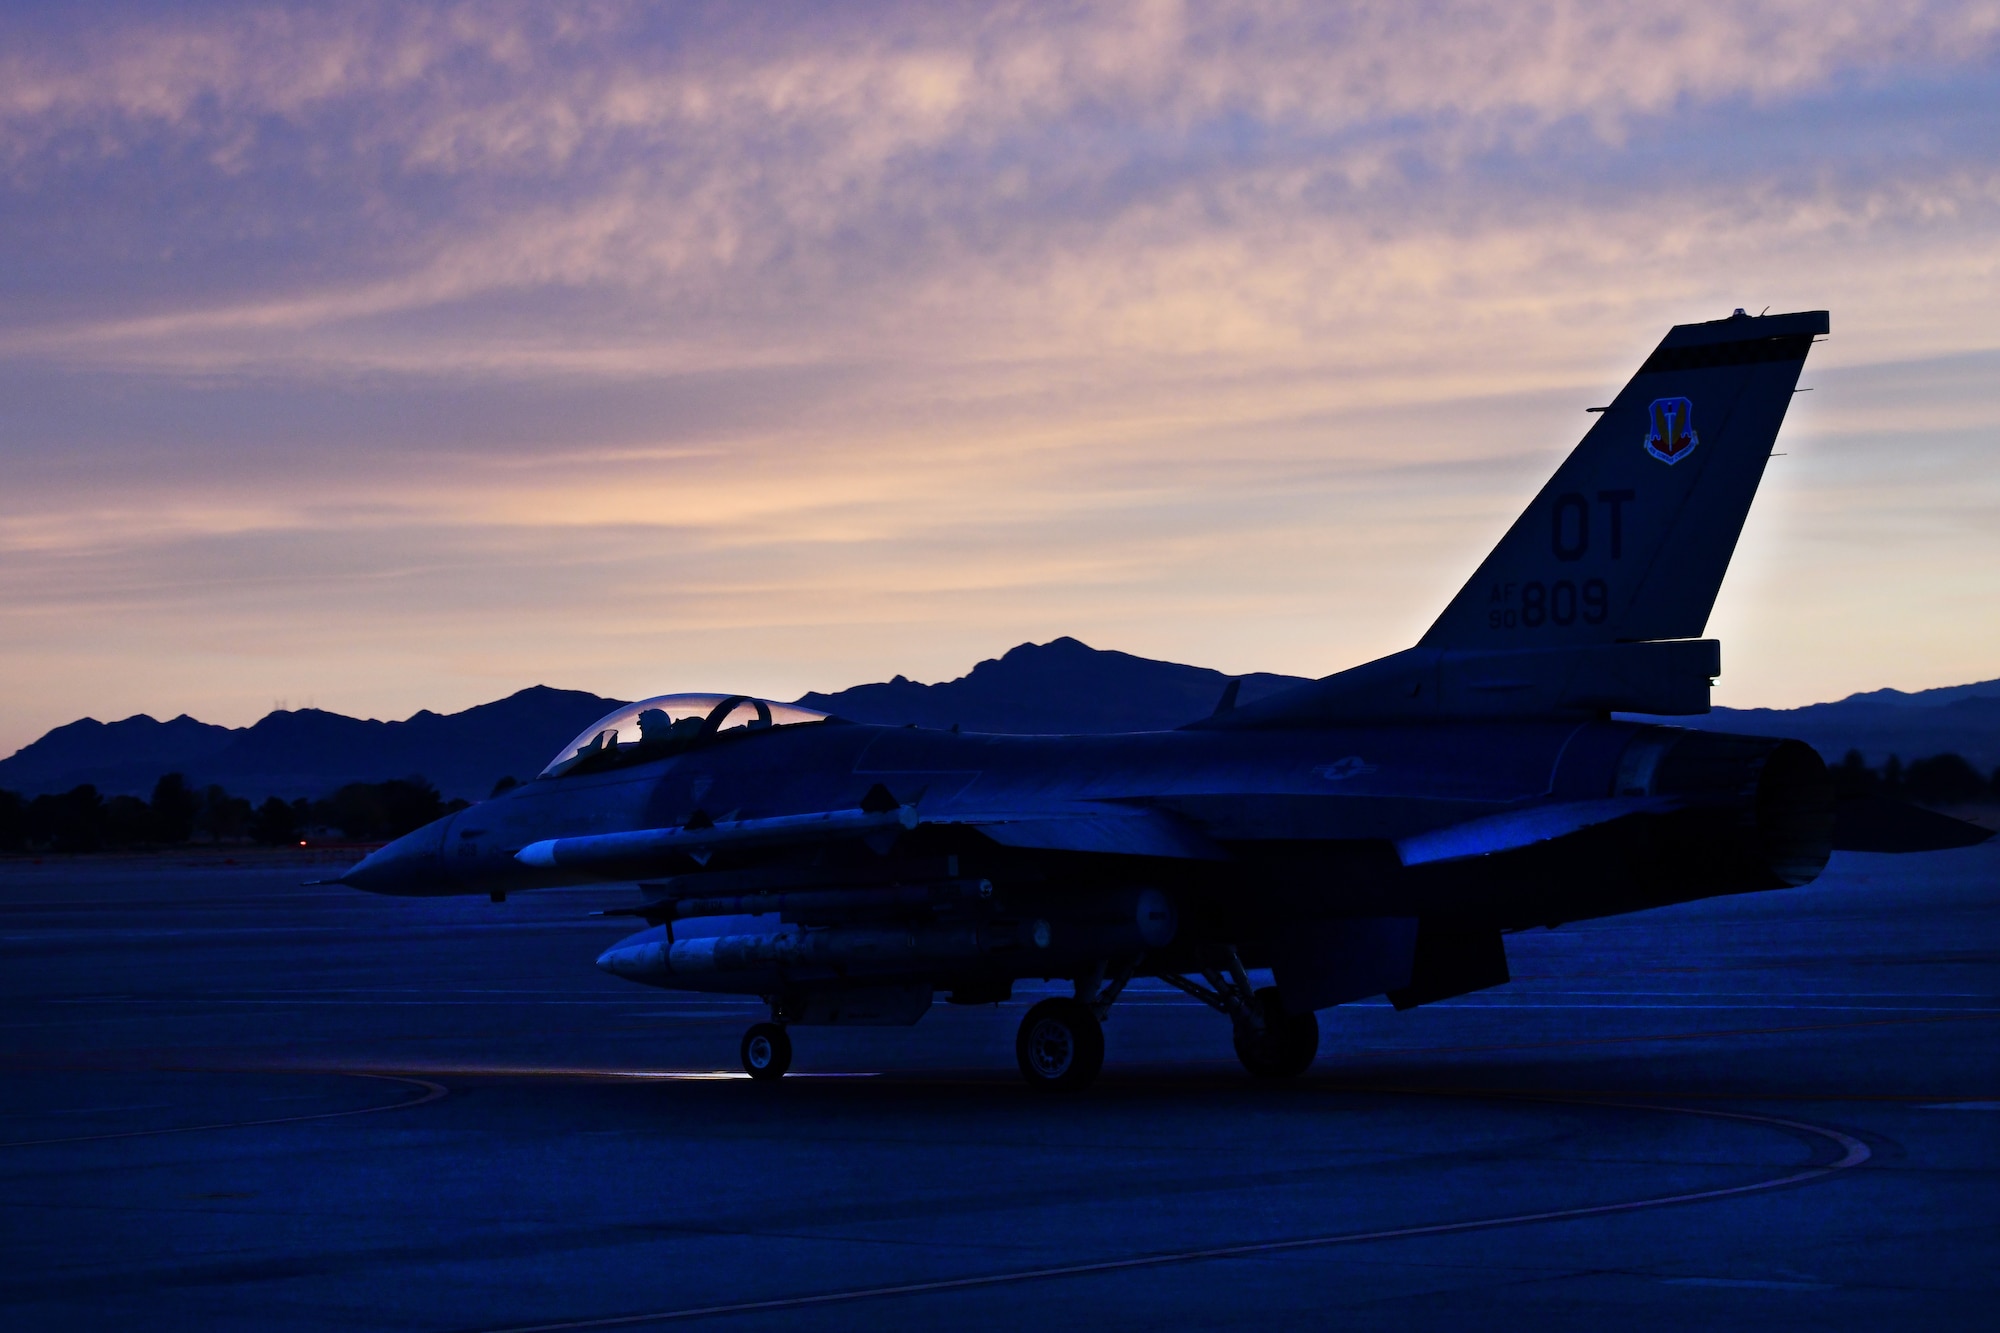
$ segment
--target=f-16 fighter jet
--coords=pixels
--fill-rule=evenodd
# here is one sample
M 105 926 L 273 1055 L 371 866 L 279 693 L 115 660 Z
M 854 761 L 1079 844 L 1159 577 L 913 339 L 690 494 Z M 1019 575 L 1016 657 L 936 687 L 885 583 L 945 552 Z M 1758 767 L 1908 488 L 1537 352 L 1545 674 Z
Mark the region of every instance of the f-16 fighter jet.
M 1979 840 L 1985 831 L 1912 810 L 1923 827 L 1886 832 L 1878 810 L 1861 842 L 1843 840 L 1827 769 L 1803 742 L 1617 721 L 1613 715 L 1706 713 L 1721 657 L 1703 629 L 1811 345 L 1830 328 L 1825 311 L 1751 317 L 1742 313 L 1670 330 L 1415 647 L 1239 707 L 1232 685 L 1212 714 L 1171 732 L 1025 737 L 858 724 L 797 706 L 738 696 L 672 695 L 625 706 L 587 729 L 533 781 L 398 839 L 349 870 L 339 882 L 387 894 L 505 893 L 593 882 L 638 883 L 644 928 L 602 953 L 598 967 L 647 986 L 762 997 L 770 1016 L 744 1033 L 739 1054 L 752 1078 L 779 1079 L 791 1062 L 793 1029 L 829 1024 L 914 1025 L 935 1003 L 999 1003 L 1025 978 L 1074 984 L 1028 1009 L 1016 1035 L 1020 1073 L 1037 1088 L 1080 1089 L 1101 1069 L 1105 1020 L 1134 977 L 1157 978 L 1228 1019 L 1239 1059 L 1254 1076 L 1292 1078 L 1316 1058 L 1319 1010 L 1383 994 L 1402 1010 L 1508 982 L 1507 933 L 1703 898 L 1809 884 L 1840 845 L 1917 849 Z

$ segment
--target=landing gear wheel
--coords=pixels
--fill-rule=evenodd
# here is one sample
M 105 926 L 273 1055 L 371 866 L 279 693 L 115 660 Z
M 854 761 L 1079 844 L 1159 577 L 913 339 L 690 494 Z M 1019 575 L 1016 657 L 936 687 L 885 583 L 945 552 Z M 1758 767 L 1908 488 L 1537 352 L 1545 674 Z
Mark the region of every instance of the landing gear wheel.
M 1302 1074 L 1315 1059 L 1319 1035 L 1317 1020 L 1311 1011 L 1295 1015 L 1284 1012 L 1276 987 L 1267 987 L 1256 992 L 1255 998 L 1265 1019 L 1264 1030 L 1260 1033 L 1239 1024 L 1234 1033 L 1235 1050 L 1244 1067 L 1255 1077 L 1270 1079 L 1290 1079 Z
M 792 1057 L 792 1045 L 785 1029 L 777 1024 L 761 1022 L 751 1026 L 744 1035 L 741 1046 L 741 1059 L 744 1068 L 752 1078 L 761 1081 L 775 1081 L 782 1077 L 789 1067 Z
M 1102 1028 L 1090 1006 L 1069 998 L 1050 998 L 1033 1005 L 1021 1023 L 1015 1044 L 1020 1072 L 1031 1086 L 1054 1091 L 1077 1091 L 1087 1086 L 1101 1070 L 1104 1051 Z

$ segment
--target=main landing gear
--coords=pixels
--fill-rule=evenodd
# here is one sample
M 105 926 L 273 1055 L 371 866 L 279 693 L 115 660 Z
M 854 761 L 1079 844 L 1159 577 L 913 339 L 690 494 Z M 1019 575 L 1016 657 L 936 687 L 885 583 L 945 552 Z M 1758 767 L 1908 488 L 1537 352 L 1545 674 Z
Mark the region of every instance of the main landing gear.
M 1246 1070 L 1262 1080 L 1294 1079 L 1313 1064 L 1320 1032 L 1313 1012 L 1287 1013 L 1276 987 L 1253 988 L 1235 948 L 1226 948 L 1209 955 L 1214 964 L 1200 969 L 1200 980 L 1170 972 L 1157 973 L 1161 979 L 1231 1018 L 1235 1051 Z M 1021 1022 L 1016 1039 L 1017 1064 L 1024 1079 L 1035 1088 L 1051 1091 L 1078 1091 L 1088 1086 L 1101 1071 L 1105 1052 L 1103 1021 L 1144 959 L 1134 956 L 1113 976 L 1107 963 L 1075 982 L 1075 997 L 1049 997 L 1032 1006 Z M 745 1031 L 740 1052 L 744 1069 L 756 1081 L 775 1081 L 783 1077 L 792 1062 L 792 1044 L 785 1027 L 777 1022 L 758 1022 Z
M 744 1035 L 741 1045 L 741 1059 L 744 1068 L 751 1078 L 760 1081 L 777 1081 L 788 1070 L 792 1057 L 792 1044 L 784 1027 L 771 1022 L 761 1022 L 751 1026 Z
M 1233 1043 L 1239 1060 L 1252 1075 L 1268 1079 L 1286 1079 L 1298 1077 L 1311 1065 L 1316 1056 L 1319 1032 L 1316 1016 L 1311 1011 L 1295 1015 L 1284 1012 L 1276 987 L 1266 987 L 1255 992 L 1254 999 L 1263 1019 L 1261 1031 L 1241 1022 L 1233 1024 Z
M 1253 1076 L 1272 1080 L 1294 1078 L 1306 1071 L 1316 1056 L 1319 1034 L 1316 1016 L 1310 1011 L 1299 1014 L 1286 1013 L 1276 987 L 1254 989 L 1235 949 L 1230 947 L 1218 956 L 1219 965 L 1201 969 L 1206 986 L 1187 977 L 1162 973 L 1161 979 L 1232 1018 L 1233 1042 L 1239 1060 Z

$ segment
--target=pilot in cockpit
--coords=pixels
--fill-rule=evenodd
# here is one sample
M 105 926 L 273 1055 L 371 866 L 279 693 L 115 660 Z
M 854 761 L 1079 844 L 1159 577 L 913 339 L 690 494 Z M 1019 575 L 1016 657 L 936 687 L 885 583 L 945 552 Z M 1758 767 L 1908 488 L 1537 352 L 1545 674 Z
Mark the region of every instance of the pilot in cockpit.
M 701 732 L 702 718 L 698 715 L 692 715 L 676 721 L 664 709 L 652 708 L 643 710 L 638 717 L 641 747 L 652 748 L 691 738 Z

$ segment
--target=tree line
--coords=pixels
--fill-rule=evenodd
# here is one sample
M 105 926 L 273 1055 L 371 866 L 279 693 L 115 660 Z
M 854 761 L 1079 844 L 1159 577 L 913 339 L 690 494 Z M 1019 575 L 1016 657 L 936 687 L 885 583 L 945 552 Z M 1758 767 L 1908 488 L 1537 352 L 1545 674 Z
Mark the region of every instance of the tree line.
M 469 804 L 463 800 L 448 801 L 421 775 L 372 783 L 352 783 L 319 800 L 269 798 L 257 806 L 217 785 L 194 786 L 180 773 L 168 773 L 155 782 L 150 801 L 127 795 L 105 796 L 88 783 L 63 793 L 28 797 L 0 789 L 0 851 L 48 851 L 65 853 L 249 842 L 272 846 L 292 844 L 321 831 L 336 831 L 347 840 L 367 842 L 389 841 Z
M 1989 776 L 1982 775 L 1969 761 L 1954 752 L 1913 760 L 1907 767 L 1893 754 L 1878 768 L 1870 768 L 1859 750 L 1848 750 L 1841 763 L 1831 767 L 1837 796 L 1844 798 L 1875 795 L 1927 805 L 1954 805 L 1983 800 L 2000 800 L 2000 766 Z
M 321 800 L 268 798 L 259 806 L 214 784 L 196 788 L 179 772 L 159 778 L 148 801 L 129 795 L 104 796 L 89 783 L 63 793 L 27 797 L 0 788 L 0 851 L 77 852 L 251 842 L 272 846 L 292 844 L 319 831 L 336 831 L 347 840 L 385 842 L 469 805 L 462 798 L 447 802 L 423 776 L 347 784 Z M 1893 754 L 1880 767 L 1870 767 L 1860 752 L 1852 749 L 1831 771 L 1837 794 L 1843 798 L 1876 795 L 1928 805 L 1951 805 L 2000 798 L 2000 768 L 1985 776 L 1955 752 L 1903 763 Z M 517 784 L 505 777 L 493 789 L 496 796 Z

